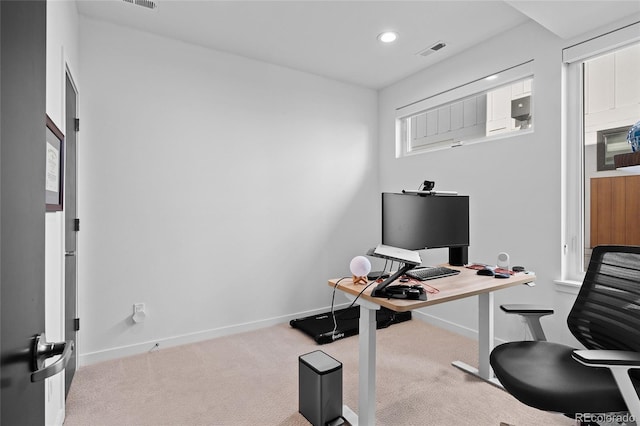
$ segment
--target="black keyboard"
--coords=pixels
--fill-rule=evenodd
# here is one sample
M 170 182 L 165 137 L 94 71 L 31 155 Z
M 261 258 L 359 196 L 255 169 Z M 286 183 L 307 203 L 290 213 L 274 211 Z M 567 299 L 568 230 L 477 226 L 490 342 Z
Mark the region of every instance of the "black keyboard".
M 422 281 L 440 278 L 459 274 L 461 271 L 441 266 L 436 267 L 429 267 L 409 270 L 406 274 L 408 277 Z

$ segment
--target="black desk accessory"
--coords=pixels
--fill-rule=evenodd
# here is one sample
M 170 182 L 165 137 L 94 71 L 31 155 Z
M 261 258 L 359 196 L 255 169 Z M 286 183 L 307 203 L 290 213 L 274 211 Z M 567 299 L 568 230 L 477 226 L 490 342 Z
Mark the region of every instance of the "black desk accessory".
M 375 297 L 382 297 L 398 299 L 419 300 L 427 300 L 427 296 L 425 291 L 423 287 L 418 285 L 389 285 L 384 288 L 379 296 L 372 295 Z
M 403 266 L 375 287 L 371 294 L 372 297 L 404 299 L 409 299 L 408 294 L 413 295 L 416 291 L 386 291 L 386 288 L 397 279 L 416 266 L 420 265 L 421 261 L 419 254 L 415 252 L 394 247 L 379 245 L 377 247 L 369 250 L 366 255 L 382 258 L 393 261 L 403 262 Z M 421 295 L 425 298 L 419 300 L 426 300 L 426 293 Z M 392 253 L 391 255 L 383 254 L 385 253 Z
M 406 292 L 401 292 L 387 291 L 387 289 L 395 280 L 404 275 L 408 271 L 414 268 L 417 265 L 409 264 L 404 264 L 404 266 L 397 271 L 375 287 L 371 294 L 372 297 L 390 298 L 403 299 L 407 299 Z M 426 294 L 423 294 L 425 298 L 421 300 L 426 300 Z

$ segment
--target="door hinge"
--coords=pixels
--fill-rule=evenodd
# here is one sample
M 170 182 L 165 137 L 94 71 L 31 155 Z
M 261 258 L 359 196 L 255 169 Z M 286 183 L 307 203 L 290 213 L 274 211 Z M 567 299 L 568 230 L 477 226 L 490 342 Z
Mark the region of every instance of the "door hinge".
M 80 320 L 79 318 L 75 318 L 74 321 L 74 329 L 75 331 L 79 331 L 80 329 Z
M 74 231 L 78 232 L 80 229 L 80 220 L 81 219 L 77 218 L 75 219 L 74 220 Z
M 77 132 L 79 132 L 80 128 L 80 120 L 79 118 L 75 118 L 74 121 L 74 125 L 76 133 Z

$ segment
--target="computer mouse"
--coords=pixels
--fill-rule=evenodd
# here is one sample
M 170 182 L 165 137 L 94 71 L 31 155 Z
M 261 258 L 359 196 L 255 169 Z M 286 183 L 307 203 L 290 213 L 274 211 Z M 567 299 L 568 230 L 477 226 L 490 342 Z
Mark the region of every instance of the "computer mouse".
M 478 275 L 490 276 L 494 276 L 494 274 L 493 270 L 486 268 L 476 271 Z
M 493 276 L 496 278 L 509 278 L 510 276 L 510 274 L 506 273 L 497 273 Z

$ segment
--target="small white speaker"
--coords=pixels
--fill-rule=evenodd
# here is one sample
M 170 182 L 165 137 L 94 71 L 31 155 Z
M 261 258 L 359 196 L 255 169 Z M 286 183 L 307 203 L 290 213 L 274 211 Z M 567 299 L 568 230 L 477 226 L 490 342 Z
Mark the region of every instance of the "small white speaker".
M 509 270 L 510 268 L 510 259 L 508 253 L 504 252 L 502 252 L 498 254 L 497 261 L 497 267 L 503 269 Z

